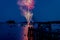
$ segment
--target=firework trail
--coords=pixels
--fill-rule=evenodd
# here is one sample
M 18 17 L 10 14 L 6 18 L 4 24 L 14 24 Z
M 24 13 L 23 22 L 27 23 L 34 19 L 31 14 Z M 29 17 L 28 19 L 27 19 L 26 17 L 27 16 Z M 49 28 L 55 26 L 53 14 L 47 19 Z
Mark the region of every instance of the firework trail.
M 28 23 L 31 19 L 31 18 L 33 14 L 29 11 L 32 10 L 34 7 L 34 0 L 18 0 L 17 4 L 18 4 L 20 9 L 27 20 Z
M 22 40 L 28 40 L 27 33 L 28 35 L 28 27 L 32 27 L 32 25 L 30 25 L 30 21 L 32 20 L 33 13 L 31 11 L 34 7 L 34 0 L 18 0 L 17 3 L 19 6 L 19 8 L 23 14 L 23 16 L 26 18 L 27 22 L 27 26 L 26 24 L 24 28 L 23 26 L 24 31 L 23 29 L 23 33 L 22 38 L 23 36 Z M 25 37 L 24 38 L 24 36 L 25 36 Z

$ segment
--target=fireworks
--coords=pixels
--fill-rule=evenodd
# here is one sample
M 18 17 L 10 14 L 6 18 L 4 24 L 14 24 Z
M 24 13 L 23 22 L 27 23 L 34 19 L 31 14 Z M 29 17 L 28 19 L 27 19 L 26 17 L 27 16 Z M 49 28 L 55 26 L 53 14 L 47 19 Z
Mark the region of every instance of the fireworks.
M 23 14 L 27 21 L 27 25 L 24 25 L 26 26 L 22 29 L 24 29 L 23 34 L 23 40 L 28 40 L 27 33 L 28 35 L 28 27 L 31 27 L 30 22 L 32 19 L 33 13 L 31 13 L 30 9 L 31 11 L 34 7 L 34 0 L 18 0 L 17 4 L 19 5 L 19 8 Z M 24 37 L 24 35 L 25 35 L 25 36 Z
M 29 11 L 32 10 L 34 7 L 34 0 L 18 0 L 17 4 L 18 4 L 20 9 L 22 12 L 24 16 L 27 20 L 27 22 L 30 22 L 32 18 L 33 15 L 34 14 Z
M 24 6 L 28 8 L 30 10 L 34 8 L 34 0 L 18 0 L 18 2 L 17 2 L 19 6 Z

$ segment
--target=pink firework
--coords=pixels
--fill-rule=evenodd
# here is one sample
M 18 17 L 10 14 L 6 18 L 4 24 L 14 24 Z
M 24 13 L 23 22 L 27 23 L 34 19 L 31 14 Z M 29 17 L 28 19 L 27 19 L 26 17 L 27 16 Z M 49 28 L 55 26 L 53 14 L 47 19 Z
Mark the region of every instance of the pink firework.
M 30 10 L 34 8 L 34 0 L 19 0 L 18 3 L 19 6 L 24 6 L 28 7 L 29 11 Z

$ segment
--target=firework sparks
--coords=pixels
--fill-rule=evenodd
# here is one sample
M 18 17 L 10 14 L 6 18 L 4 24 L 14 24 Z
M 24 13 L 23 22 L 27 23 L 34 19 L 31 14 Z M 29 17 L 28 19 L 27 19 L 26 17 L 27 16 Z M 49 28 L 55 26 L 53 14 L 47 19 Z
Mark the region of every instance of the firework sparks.
M 23 32 L 23 40 L 28 40 L 27 34 L 28 32 L 28 27 L 31 27 L 30 22 L 32 19 L 33 13 L 31 13 L 30 9 L 31 11 L 34 7 L 34 0 L 18 0 L 17 4 L 19 5 L 19 8 L 22 12 L 28 23 L 26 24 L 28 25 L 24 25 L 26 26 L 22 29 L 24 29 Z M 24 35 L 25 35 L 25 36 L 24 37 Z
M 18 0 L 18 2 L 17 2 L 19 6 L 25 6 L 30 10 L 34 8 L 34 0 Z
M 25 15 L 24 13 L 26 20 L 27 18 L 27 22 L 30 23 L 30 19 L 31 21 L 32 17 L 34 15 L 29 12 L 25 12 Z
M 22 12 L 24 16 L 27 20 L 27 22 L 30 22 L 32 18 L 32 14 L 33 15 L 29 10 L 33 10 L 32 9 L 34 8 L 34 0 L 18 0 L 17 4 L 18 4 L 20 9 Z M 24 8 L 22 7 L 26 7 L 24 10 Z M 27 10 L 25 9 L 28 9 L 28 10 Z

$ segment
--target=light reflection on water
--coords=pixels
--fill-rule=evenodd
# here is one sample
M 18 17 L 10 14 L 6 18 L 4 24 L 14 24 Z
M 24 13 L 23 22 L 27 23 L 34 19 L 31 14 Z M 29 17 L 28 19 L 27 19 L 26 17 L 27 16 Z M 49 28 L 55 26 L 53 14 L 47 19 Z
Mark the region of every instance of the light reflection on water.
M 20 39 L 23 39 L 21 37 L 22 36 L 23 27 L 24 25 L 21 25 L 21 24 L 12 24 L 12 25 L 9 25 L 9 24 L 0 24 L 0 38 L 5 38 L 6 40 L 7 38 L 12 37 L 13 38 L 14 37 L 16 39 L 20 40 Z M 57 31 L 58 28 L 60 30 L 60 24 L 52 24 L 51 27 L 52 28 L 52 32 Z M 35 29 L 37 28 L 38 25 L 37 24 L 33 25 Z M 48 31 L 48 28 L 45 28 L 45 31 Z M 45 26 L 43 27 L 44 28 Z M 59 36 L 60 37 L 60 36 Z M 11 39 L 11 38 L 10 38 Z M 8 39 L 9 40 L 9 39 Z

